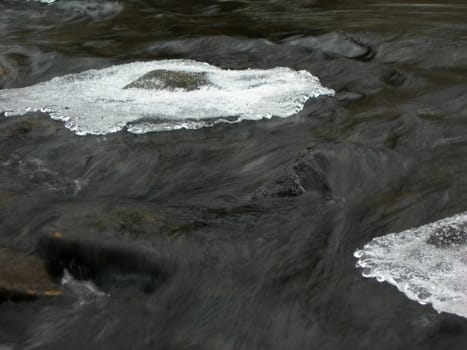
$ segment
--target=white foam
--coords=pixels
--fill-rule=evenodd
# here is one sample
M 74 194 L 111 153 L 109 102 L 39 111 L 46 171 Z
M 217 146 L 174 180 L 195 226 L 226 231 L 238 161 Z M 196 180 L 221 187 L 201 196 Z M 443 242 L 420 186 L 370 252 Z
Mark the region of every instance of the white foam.
M 114 66 L 99 70 L 91 70 L 80 73 L 58 77 L 46 82 L 20 89 L 0 90 L 0 111 L 7 116 L 22 115 L 30 111 L 40 110 L 49 113 L 52 118 L 64 121 L 65 126 L 79 135 L 92 134 L 105 134 L 126 129 L 130 132 L 139 133 L 187 128 L 192 129 L 208 126 L 221 122 L 234 122 L 247 119 L 256 120 L 273 116 L 288 117 L 300 111 L 309 98 L 321 95 L 333 95 L 335 91 L 323 87 L 317 78 L 306 71 L 297 71 L 282 67 L 266 70 L 253 69 L 241 70 L 224 70 L 208 64 L 189 60 L 160 60 L 162 61 L 139 62 Z M 211 83 L 194 91 L 176 90 L 164 90 L 122 89 L 127 85 L 148 72 L 157 69 L 191 72 L 204 72 Z
M 467 212 L 430 224 L 398 233 L 394 233 L 373 239 L 360 250 L 356 251 L 354 255 L 358 260 L 357 266 L 363 269 L 362 273 L 364 277 L 375 278 L 379 281 L 385 281 L 395 286 L 409 298 L 423 304 L 429 303 L 439 312 L 447 312 L 467 317 Z
M 108 296 L 109 295 L 99 290 L 99 289 L 92 281 L 76 280 L 65 268 L 61 283 L 62 285 L 71 291 L 71 292 L 78 300 L 78 305 L 83 305 L 91 303 L 96 301 L 100 298 Z

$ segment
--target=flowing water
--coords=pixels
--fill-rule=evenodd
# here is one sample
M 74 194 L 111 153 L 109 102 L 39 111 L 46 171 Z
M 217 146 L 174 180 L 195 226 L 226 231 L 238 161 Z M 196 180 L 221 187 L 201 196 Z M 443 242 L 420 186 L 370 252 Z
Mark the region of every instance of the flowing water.
M 3 292 L 16 282 L 0 265 L 0 349 L 394 349 L 466 349 L 467 341 L 466 301 L 465 216 L 467 205 L 467 8 L 465 1 L 241 0 L 59 0 L 53 1 L 1 0 L 0 5 L 0 181 L 0 256 L 27 256 L 26 261 L 42 261 L 55 287 L 33 298 Z M 206 75 L 208 85 L 194 91 L 148 91 L 124 88 L 150 69 L 171 67 Z

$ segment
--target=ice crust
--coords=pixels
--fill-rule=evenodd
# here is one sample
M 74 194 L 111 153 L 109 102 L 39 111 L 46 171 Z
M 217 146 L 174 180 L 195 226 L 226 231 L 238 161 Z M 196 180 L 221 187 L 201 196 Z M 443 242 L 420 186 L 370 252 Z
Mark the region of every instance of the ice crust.
M 79 135 L 112 133 L 125 129 L 130 132 L 138 134 L 154 131 L 174 130 L 183 128 L 192 129 L 213 125 L 220 122 L 236 122 L 247 119 L 256 120 L 273 116 L 288 117 L 300 111 L 309 98 L 324 95 L 333 95 L 334 91 L 321 85 L 318 78 L 306 71 L 295 71 L 289 68 L 280 67 L 267 70 L 254 69 L 240 70 L 225 70 L 205 63 L 188 60 L 162 60 L 160 61 L 138 62 L 113 66 L 99 70 L 91 70 L 54 78 L 49 81 L 18 89 L 0 90 L 0 112 L 7 116 L 22 115 L 30 111 L 42 111 L 47 113 L 54 119 L 64 121 L 66 127 Z M 211 84 L 194 91 L 176 90 L 148 90 L 133 88 L 123 88 L 146 73 L 156 69 L 205 73 Z
M 49 4 L 53 3 L 57 0 L 32 0 L 34 1 L 42 3 Z
M 404 231 L 400 233 L 393 233 L 373 239 L 360 250 L 355 251 L 354 256 L 358 259 L 357 267 L 362 268 L 363 277 L 374 278 L 381 282 L 385 281 L 395 286 L 409 298 L 423 304 L 430 303 L 437 312 L 447 312 L 467 318 L 467 213 L 463 213 L 426 225 Z

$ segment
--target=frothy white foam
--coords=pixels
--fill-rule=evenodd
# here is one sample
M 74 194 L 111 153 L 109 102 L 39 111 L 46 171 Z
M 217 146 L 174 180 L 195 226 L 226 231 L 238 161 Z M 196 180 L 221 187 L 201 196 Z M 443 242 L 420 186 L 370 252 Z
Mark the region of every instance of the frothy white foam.
M 77 297 L 78 301 L 78 305 L 83 305 L 91 303 L 96 301 L 101 298 L 109 295 L 99 290 L 97 286 L 93 282 L 89 281 L 82 281 L 76 280 L 65 268 L 64 273 L 61 281 L 62 285 L 68 289 Z
M 376 278 L 379 282 L 386 281 L 395 286 L 409 298 L 423 304 L 431 303 L 436 311 L 456 314 L 467 318 L 467 212 L 430 224 L 398 233 L 394 233 L 373 239 L 360 250 L 356 251 L 353 255 L 358 259 L 357 266 L 363 269 L 362 276 Z
M 64 121 L 65 126 L 79 135 L 92 134 L 105 134 L 125 129 L 134 133 L 179 129 L 183 128 L 192 129 L 208 126 L 221 122 L 235 122 L 247 119 L 256 120 L 273 116 L 288 117 L 300 111 L 309 98 L 321 95 L 333 95 L 334 91 L 321 85 L 318 78 L 306 71 L 297 71 L 282 67 L 266 70 L 253 69 L 243 70 L 224 70 L 208 64 L 187 60 L 164 60 L 160 61 L 138 62 L 58 77 L 46 82 L 20 89 L 0 90 L 0 111 L 7 116 L 22 115 L 30 111 L 40 110 L 49 113 L 52 118 Z M 188 91 L 180 89 L 172 90 L 147 90 L 134 88 L 124 89 L 124 87 L 152 70 L 170 70 L 186 72 L 198 72 L 206 75 L 210 83 L 196 90 Z

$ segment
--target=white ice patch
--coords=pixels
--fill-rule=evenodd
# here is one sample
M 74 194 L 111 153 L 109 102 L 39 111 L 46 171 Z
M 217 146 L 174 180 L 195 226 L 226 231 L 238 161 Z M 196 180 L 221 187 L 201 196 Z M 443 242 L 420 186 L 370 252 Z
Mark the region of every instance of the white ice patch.
M 362 276 L 376 278 L 379 282 L 386 281 L 395 286 L 409 298 L 423 304 L 431 303 L 438 312 L 446 312 L 456 314 L 467 318 L 467 213 L 463 213 L 421 227 L 387 235 L 373 239 L 360 250 L 356 251 L 353 255 L 358 259 L 357 266 L 363 269 Z
M 34 1 L 42 3 L 49 4 L 53 3 L 57 0 L 32 0 Z
M 153 131 L 173 130 L 182 128 L 193 129 L 213 125 L 220 122 L 236 122 L 247 119 L 256 120 L 273 116 L 288 117 L 300 111 L 309 98 L 324 95 L 333 95 L 334 91 L 321 85 L 318 78 L 306 71 L 297 71 L 282 67 L 266 70 L 255 69 L 239 70 L 226 70 L 204 63 L 187 60 L 160 60 L 162 61 L 138 62 L 110 67 L 100 70 L 92 70 L 60 77 L 25 88 L 4 90 L 0 90 L 0 112 L 7 116 L 22 115 L 30 111 L 41 111 L 49 113 L 53 119 L 64 121 L 66 127 L 79 135 L 94 134 L 105 134 L 126 129 L 130 132 L 140 134 Z M 135 88 L 124 89 L 125 86 L 152 70 L 171 70 L 206 74 L 209 84 L 192 91 L 179 89 L 171 90 L 147 90 Z

